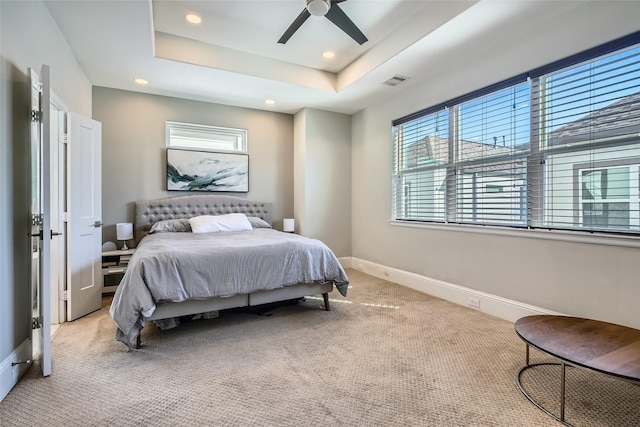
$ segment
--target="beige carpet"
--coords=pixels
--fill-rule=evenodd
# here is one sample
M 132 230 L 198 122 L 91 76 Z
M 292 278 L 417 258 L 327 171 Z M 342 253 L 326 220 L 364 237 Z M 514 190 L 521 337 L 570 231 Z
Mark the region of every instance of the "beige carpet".
M 0 405 L 0 426 L 424 426 L 559 426 L 525 399 L 514 384 L 515 374 L 524 362 L 524 344 L 517 337 L 511 323 L 349 269 L 352 286 L 346 299 L 333 292 L 331 312 L 321 310 L 321 298 L 274 309 L 271 316 L 222 311 L 220 318 L 183 323 L 179 328 L 164 332 L 149 324 L 143 332 L 143 348 L 127 353 L 124 346 L 114 340 L 115 327 L 107 312 L 108 299 L 102 310 L 58 328 L 53 340 L 53 376 L 40 379 L 35 365 Z M 578 369 L 568 369 L 567 418 L 577 426 L 637 426 L 640 422 L 640 387 Z M 542 368 L 539 374 L 530 371 L 523 380 L 541 400 L 554 407 L 559 390 L 557 371 Z M 535 351 L 533 361 L 544 360 Z

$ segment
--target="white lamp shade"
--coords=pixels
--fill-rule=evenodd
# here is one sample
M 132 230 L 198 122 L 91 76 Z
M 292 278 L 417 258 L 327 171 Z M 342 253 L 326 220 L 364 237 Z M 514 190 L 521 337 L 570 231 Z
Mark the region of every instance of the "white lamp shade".
M 286 232 L 294 232 L 295 230 L 295 220 L 291 218 L 287 218 L 283 219 L 283 231 Z
M 133 238 L 133 224 L 131 223 L 117 223 L 116 226 L 116 230 L 117 240 L 128 240 Z

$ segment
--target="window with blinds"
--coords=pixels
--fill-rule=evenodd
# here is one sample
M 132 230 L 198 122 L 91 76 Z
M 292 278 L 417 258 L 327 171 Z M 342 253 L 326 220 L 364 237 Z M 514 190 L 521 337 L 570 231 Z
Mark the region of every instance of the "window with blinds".
M 175 148 L 185 148 L 200 149 L 220 151 L 228 151 L 247 152 L 247 130 L 221 127 L 166 121 L 166 130 L 167 146 Z
M 640 219 L 638 166 L 640 162 L 640 47 L 634 47 L 539 77 L 540 97 L 539 108 L 534 111 L 534 121 L 541 130 L 540 147 L 540 179 L 532 185 L 532 193 L 541 202 L 535 207 L 533 226 L 610 231 L 640 232 Z
M 400 126 L 394 130 L 395 144 L 394 169 L 395 173 L 394 186 L 396 213 L 404 219 L 442 221 L 446 221 L 446 176 L 449 163 L 449 117 L 446 109 Z
M 393 219 L 404 220 L 606 232 L 640 233 L 640 45 L 640 32 L 627 38 L 593 50 L 587 55 L 583 53 L 491 87 L 394 121 Z
M 524 83 L 463 103 L 452 110 L 457 111 L 457 135 L 454 156 L 454 179 L 449 187 L 454 187 L 455 199 L 449 220 L 454 222 L 526 226 L 526 182 L 527 156 L 530 144 L 529 131 L 530 127 L 529 104 L 530 91 L 528 83 Z

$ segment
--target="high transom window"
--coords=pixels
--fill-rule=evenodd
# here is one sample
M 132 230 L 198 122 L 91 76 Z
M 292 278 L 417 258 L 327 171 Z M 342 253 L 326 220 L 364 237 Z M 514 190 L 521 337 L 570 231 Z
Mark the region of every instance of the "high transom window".
M 205 125 L 194 124 L 166 121 L 166 130 L 167 146 L 174 148 L 181 148 L 202 149 L 214 151 L 228 151 L 247 152 L 247 130 Z

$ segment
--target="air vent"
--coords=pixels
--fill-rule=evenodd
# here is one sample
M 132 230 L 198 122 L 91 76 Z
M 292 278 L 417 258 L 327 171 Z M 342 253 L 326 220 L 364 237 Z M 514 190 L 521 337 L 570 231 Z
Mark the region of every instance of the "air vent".
M 398 75 L 396 75 L 383 82 L 383 84 L 391 86 L 395 86 L 407 80 L 408 78 L 409 77 Z

